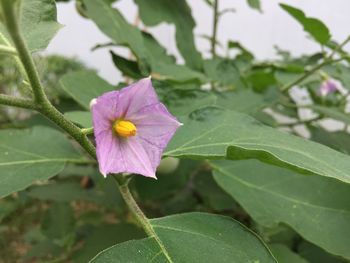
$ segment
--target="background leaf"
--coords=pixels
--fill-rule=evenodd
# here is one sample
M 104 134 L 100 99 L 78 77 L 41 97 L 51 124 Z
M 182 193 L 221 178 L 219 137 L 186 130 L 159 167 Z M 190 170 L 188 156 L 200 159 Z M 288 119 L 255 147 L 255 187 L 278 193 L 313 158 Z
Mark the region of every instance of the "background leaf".
M 83 107 L 88 110 L 90 110 L 89 104 L 91 100 L 101 95 L 106 92 L 114 90 L 115 88 L 104 80 L 97 76 L 95 72 L 91 71 L 80 71 L 76 72 L 70 73 L 62 77 L 61 80 L 62 88 L 75 100 Z
M 0 147 L 1 151 L 0 158 L 0 198 L 9 194 L 23 189 L 36 181 L 47 179 L 55 175 L 62 170 L 67 162 L 82 162 L 84 160 L 76 150 L 72 146 L 62 133 L 49 128 L 40 127 L 36 127 L 31 130 L 4 130 L 0 131 Z
M 55 2 L 54 0 L 25 0 L 21 2 L 20 18 L 19 23 L 21 32 L 29 49 L 33 52 L 41 50 L 46 48 L 50 41 L 61 27 L 61 26 L 57 21 L 57 14 Z M 7 37 L 7 41 L 11 43 L 10 38 L 2 25 L 0 25 L 0 33 L 2 33 Z
M 325 44 L 330 40 L 331 36 L 329 30 L 325 24 L 321 21 L 317 19 L 308 17 L 304 14 L 304 12 L 294 7 L 284 4 L 280 4 L 281 7 L 293 17 L 303 26 L 304 30 L 310 34 L 315 40 L 321 44 Z
M 279 223 L 284 223 L 290 226 L 306 239 L 334 254 L 342 256 L 349 259 L 350 255 L 348 247 L 350 240 L 350 185 L 342 183 L 333 179 L 312 175 L 306 176 L 293 172 L 289 170 L 265 164 L 255 160 L 246 160 L 244 161 L 219 161 L 213 162 L 214 172 L 214 178 L 223 189 L 225 190 L 242 205 L 245 210 L 260 224 L 267 227 L 271 227 Z

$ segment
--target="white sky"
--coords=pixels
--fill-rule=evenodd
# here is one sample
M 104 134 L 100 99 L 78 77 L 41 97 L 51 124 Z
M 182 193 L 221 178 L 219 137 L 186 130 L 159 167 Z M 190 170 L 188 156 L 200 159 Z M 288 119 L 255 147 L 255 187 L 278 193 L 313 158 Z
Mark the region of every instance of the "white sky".
M 314 52 L 319 50 L 319 46 L 310 40 L 300 25 L 278 6 L 280 2 L 286 3 L 302 9 L 307 15 L 321 19 L 329 27 L 334 40 L 343 41 L 350 33 L 350 18 L 349 14 L 350 0 L 309 0 L 305 1 L 299 0 L 286 0 L 282 1 L 268 0 L 262 0 L 262 14 L 249 8 L 244 0 L 220 0 L 219 9 L 230 8 L 236 8 L 236 13 L 225 14 L 219 22 L 218 40 L 224 44 L 229 40 L 238 40 L 261 60 L 275 57 L 274 45 L 290 51 L 295 55 Z M 95 44 L 109 42 L 108 38 L 98 30 L 94 23 L 81 17 L 76 11 L 73 3 L 58 3 L 58 21 L 66 27 L 60 30 L 47 49 L 47 53 L 64 55 L 78 58 L 92 68 L 96 68 L 101 76 L 112 83 L 117 84 L 121 79 L 121 75 L 114 67 L 107 49 L 101 49 L 93 52 L 89 51 Z M 192 14 L 196 21 L 195 36 L 212 34 L 212 12 L 204 0 L 187 0 L 192 8 Z M 174 37 L 175 28 L 168 24 L 162 24 L 156 27 L 148 29 L 169 52 L 177 57 L 179 62 L 183 61 L 176 48 Z M 131 0 L 120 0 L 115 5 L 132 24 L 137 14 L 137 8 Z M 197 37 L 196 42 L 197 47 L 206 57 L 209 46 L 208 41 Z M 124 55 L 128 54 L 125 50 L 117 49 Z

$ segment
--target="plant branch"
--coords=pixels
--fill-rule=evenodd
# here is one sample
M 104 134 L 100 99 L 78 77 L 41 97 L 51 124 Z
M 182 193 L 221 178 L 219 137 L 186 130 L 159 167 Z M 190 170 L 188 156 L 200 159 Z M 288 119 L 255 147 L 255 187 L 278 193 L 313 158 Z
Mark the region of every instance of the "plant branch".
M 35 103 L 31 100 L 22 98 L 19 98 L 3 94 L 0 94 L 0 104 L 4 105 L 17 107 L 22 108 L 35 110 L 37 107 Z
M 311 69 L 295 80 L 293 81 L 281 88 L 281 91 L 284 92 L 288 91 L 289 89 L 303 81 L 316 72 L 316 71 L 329 64 L 335 63 L 340 61 L 344 59 L 345 58 L 341 58 L 334 60 L 331 58 L 327 58 L 321 63 L 315 66 Z
M 148 219 L 144 214 L 136 202 L 131 193 L 129 189 L 128 184 L 131 178 L 127 178 L 121 174 L 119 175 L 113 175 L 113 177 L 116 181 L 119 188 L 121 194 L 129 209 L 133 215 L 140 224 L 148 236 L 154 238 L 158 244 L 167 260 L 172 263 L 173 262 L 163 244 L 163 243 L 158 236 L 154 230 Z
M 218 18 L 219 18 L 218 5 L 219 0 L 214 0 L 214 4 L 213 9 L 214 13 L 213 22 L 213 31 L 211 41 L 211 49 L 212 57 L 215 57 L 216 55 L 216 42 L 217 36 Z

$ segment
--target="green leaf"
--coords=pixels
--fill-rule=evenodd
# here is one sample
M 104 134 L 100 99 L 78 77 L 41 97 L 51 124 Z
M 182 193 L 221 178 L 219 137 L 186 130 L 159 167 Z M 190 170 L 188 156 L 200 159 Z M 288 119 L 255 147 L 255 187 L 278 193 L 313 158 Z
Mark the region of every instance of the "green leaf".
M 314 263 L 312 262 L 319 263 L 347 263 L 350 261 L 343 259 L 344 258 L 334 256 L 326 252 L 322 249 L 308 242 L 304 241 L 298 246 L 298 251 L 301 256 L 309 261 L 309 262 Z
M 260 0 L 247 0 L 248 5 L 252 8 L 257 10 L 261 12 L 262 11 L 261 9 L 261 5 Z
M 112 60 L 115 66 L 121 71 L 124 76 L 128 76 L 133 78 L 135 79 L 139 79 L 143 77 L 144 77 L 141 72 L 136 61 L 129 60 L 117 55 L 112 51 L 110 51 L 110 52 L 112 56 Z
M 195 22 L 191 14 L 191 10 L 185 0 L 179 0 L 175 1 L 171 0 L 137 0 L 135 1 L 139 8 L 139 13 L 143 23 L 147 26 L 155 26 L 161 23 L 167 22 L 175 25 L 176 29 L 176 39 L 178 48 L 185 60 L 187 65 L 193 69 L 200 70 L 202 66 L 202 59 L 200 53 L 196 49 L 194 41 L 193 30 L 195 26 Z
M 6 130 L 0 131 L 0 198 L 9 194 L 23 189 L 38 180 L 45 180 L 59 173 L 64 167 L 67 162 L 80 162 L 84 161 L 78 152 L 72 146 L 62 133 L 49 128 L 40 127 L 36 127 L 30 130 Z
M 80 125 L 82 127 L 87 128 L 92 127 L 92 119 L 91 112 L 85 111 L 74 111 L 70 112 L 67 112 L 63 115 L 67 118 L 73 122 Z
M 330 40 L 331 36 L 329 30 L 325 24 L 321 21 L 317 19 L 308 17 L 305 16 L 304 12 L 294 7 L 284 4 L 280 4 L 281 7 L 293 17 L 303 26 L 304 30 L 310 34 L 315 40 L 321 44 L 325 44 Z
M 101 95 L 106 92 L 114 90 L 115 88 L 104 80 L 99 77 L 95 72 L 91 71 L 81 71 L 77 72 L 69 73 L 62 77 L 60 81 L 63 89 L 76 101 L 87 110 L 91 110 L 90 109 L 89 105 L 91 100 Z
M 19 22 L 20 30 L 30 51 L 35 52 L 46 48 L 51 40 L 62 26 L 57 22 L 57 15 L 55 1 L 53 0 L 21 0 L 20 20 Z M 3 25 L 0 25 L 0 37 L 2 33 L 7 39 L 5 41 L 11 43 L 10 38 L 5 30 Z
M 149 70 L 148 67 L 149 55 L 144 45 L 142 35 L 139 29 L 129 24 L 118 10 L 111 7 L 106 1 L 102 0 L 84 0 L 87 15 L 96 23 L 100 30 L 112 39 L 117 45 L 121 45 L 129 47 L 137 59 L 142 73 L 147 74 Z
M 216 58 L 209 60 L 205 60 L 204 63 L 204 70 L 207 76 L 213 80 L 214 81 L 219 83 L 223 85 L 230 85 L 234 87 L 232 88 L 241 88 L 245 86 L 241 78 L 240 73 L 234 61 L 232 60 L 216 57 Z
M 195 81 L 204 82 L 206 81 L 206 77 L 201 73 L 191 69 L 184 65 L 168 64 L 163 63 L 159 63 L 154 65 L 152 69 L 152 77 L 156 79 L 165 80 L 171 80 L 175 82 L 182 82 Z
M 69 204 L 61 203 L 54 203 L 54 205 L 47 210 L 44 216 L 41 227 L 43 232 L 48 238 L 53 239 L 62 239 L 71 234 L 73 230 L 75 222 L 74 218 L 73 211 Z
M 226 191 L 241 204 L 244 209 L 260 224 L 267 227 L 272 227 L 279 223 L 283 223 L 290 226 L 306 239 L 334 254 L 350 259 L 350 253 L 348 245 L 350 241 L 350 185 L 342 183 L 336 180 L 315 175 L 305 176 L 283 168 L 276 167 L 262 163 L 256 160 L 235 161 L 237 162 L 221 161 L 213 162 L 214 172 L 214 178 L 222 188 Z
M 188 213 L 151 220 L 151 224 L 159 237 L 173 262 L 217 262 L 219 258 L 221 262 L 276 262 L 267 248 L 257 236 L 247 228 L 236 221 L 226 217 L 202 213 Z M 168 262 L 165 258 L 161 250 L 152 238 L 126 242 L 112 247 L 103 251 L 99 254 L 91 261 L 92 263 L 131 262 Z
M 248 115 L 238 113 L 231 111 L 227 111 L 216 108 L 205 108 L 192 113 L 189 117 L 180 118 L 184 124 L 177 132 L 168 146 L 164 154 L 165 156 L 182 157 L 189 157 L 205 159 L 212 158 L 245 159 L 256 158 L 276 165 L 288 167 L 304 173 L 312 173 L 334 178 L 346 182 L 350 183 L 350 157 L 333 150 L 325 146 L 277 130 L 263 125 Z
M 309 262 L 297 254 L 291 251 L 287 246 L 280 244 L 272 244 L 268 246 L 271 250 L 271 251 L 276 258 L 279 263 L 307 263 Z
M 131 239 L 141 238 L 144 237 L 142 230 L 132 225 L 124 223 L 113 224 L 115 225 L 108 224 L 104 224 L 93 228 L 89 233 L 84 243 L 83 247 L 73 254 L 73 260 L 78 263 L 80 262 L 85 263 L 92 259 L 95 255 L 101 251 L 110 247 L 118 243 L 124 242 Z

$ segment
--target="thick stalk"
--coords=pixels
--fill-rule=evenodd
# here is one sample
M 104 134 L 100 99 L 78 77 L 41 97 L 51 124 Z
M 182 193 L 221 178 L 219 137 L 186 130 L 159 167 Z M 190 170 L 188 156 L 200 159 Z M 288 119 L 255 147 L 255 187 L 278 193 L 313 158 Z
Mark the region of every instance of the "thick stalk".
M 148 219 L 144 214 L 136 202 L 131 193 L 129 189 L 128 184 L 130 180 L 130 178 L 126 178 L 121 175 L 113 175 L 118 185 L 121 194 L 123 198 L 126 203 L 128 208 L 132 213 L 138 222 L 142 227 L 148 236 L 153 237 L 156 241 L 161 249 L 168 262 L 173 262 L 164 246 L 162 242 L 154 230 Z

